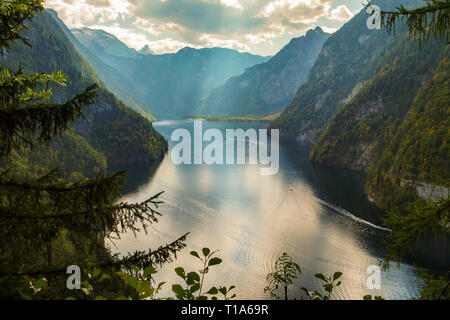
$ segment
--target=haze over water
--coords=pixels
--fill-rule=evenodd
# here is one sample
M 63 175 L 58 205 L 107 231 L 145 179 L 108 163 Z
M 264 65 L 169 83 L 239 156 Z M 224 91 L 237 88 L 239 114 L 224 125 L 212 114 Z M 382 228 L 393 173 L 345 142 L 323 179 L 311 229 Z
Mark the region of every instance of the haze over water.
M 158 223 L 150 227 L 147 234 L 126 234 L 111 247 L 114 252 L 124 253 L 154 248 L 173 241 L 185 233 L 190 232 L 186 248 L 172 264 L 166 264 L 157 276 L 157 280 L 168 282 L 162 295 L 168 294 L 172 283 L 181 283 L 180 278 L 175 275 L 174 268 L 184 266 L 187 272 L 201 269 L 195 258 L 189 255 L 190 251 L 207 247 L 220 251 L 217 255 L 224 260 L 220 266 L 211 269 L 206 278 L 206 291 L 211 286 L 236 286 L 237 299 L 259 299 L 270 298 L 264 292 L 265 278 L 277 257 L 287 251 L 301 267 L 302 273 L 289 297 L 298 299 L 302 294 L 300 287 L 319 290 L 320 283 L 314 279 L 315 272 L 330 275 L 336 271 L 343 271 L 342 285 L 336 292 L 336 299 L 361 299 L 365 294 L 380 295 L 389 299 L 407 299 L 418 295 L 415 270 L 412 266 L 403 264 L 399 270 L 394 264 L 388 272 L 382 272 L 381 290 L 367 290 L 366 281 L 369 276 L 366 272 L 368 266 L 377 264 L 385 253 L 383 241 L 387 239 L 388 231 L 380 226 L 379 212 L 365 199 L 362 187 L 362 178 L 346 170 L 312 168 L 308 159 L 309 145 L 280 144 L 280 169 L 277 175 L 261 177 L 259 165 L 173 165 L 169 153 L 159 166 L 139 166 L 131 169 L 123 201 L 140 202 L 161 191 L 165 191 L 161 198 L 165 203 L 159 208 L 163 214 Z M 170 141 L 171 131 L 181 127 L 193 131 L 193 121 L 165 121 L 154 123 L 154 127 Z M 224 132 L 226 128 L 265 128 L 265 124 L 234 122 L 204 122 L 203 128 L 218 128 Z

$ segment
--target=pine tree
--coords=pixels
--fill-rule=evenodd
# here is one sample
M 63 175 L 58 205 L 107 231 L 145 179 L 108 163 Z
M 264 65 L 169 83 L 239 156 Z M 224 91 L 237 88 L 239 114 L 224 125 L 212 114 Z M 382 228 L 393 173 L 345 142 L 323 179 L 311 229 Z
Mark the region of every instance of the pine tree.
M 159 266 L 172 260 L 175 254 L 185 247 L 186 234 L 173 242 L 153 250 L 135 252 L 121 258 L 109 255 L 104 247 L 104 238 L 118 237 L 125 231 L 146 231 L 149 224 L 157 222 L 160 214 L 158 210 L 160 193 L 139 204 L 117 203 L 121 191 L 120 187 L 126 176 L 126 172 L 121 171 L 109 176 L 103 173 L 94 179 L 68 183 L 61 180 L 58 175 L 58 170 L 52 170 L 46 175 L 29 181 L 21 181 L 15 177 L 13 167 L 0 171 L 0 297 L 19 298 L 27 288 L 29 277 L 44 277 L 50 283 L 65 279 L 67 266 L 75 264 L 86 268 L 96 267 L 108 270 L 113 276 L 115 271 Z M 90 85 L 85 91 L 62 103 L 52 101 L 52 86 L 63 85 L 67 79 L 63 73 L 26 75 L 22 70 L 13 71 L 5 68 L 0 73 L 0 158 L 8 159 L 13 151 L 25 147 L 32 148 L 37 144 L 47 144 L 70 128 L 73 121 L 83 117 L 84 108 L 95 103 L 97 84 Z M 44 9 L 42 0 L 0 0 L 0 55 L 9 54 L 12 43 L 22 42 L 29 45 L 27 40 L 20 33 L 30 27 L 26 24 Z M 53 245 L 62 239 L 69 239 L 70 246 L 75 248 L 76 256 L 67 256 L 54 253 Z
M 382 26 L 389 32 L 395 32 L 395 29 L 397 22 L 406 20 L 406 23 L 410 31 L 418 41 L 429 40 L 432 35 L 436 39 L 447 38 L 447 42 L 448 40 L 450 8 L 450 0 L 428 0 L 426 5 L 413 9 L 407 9 L 402 5 L 398 7 L 396 11 L 381 11 L 381 18 Z M 370 1 L 368 5 L 370 7 Z

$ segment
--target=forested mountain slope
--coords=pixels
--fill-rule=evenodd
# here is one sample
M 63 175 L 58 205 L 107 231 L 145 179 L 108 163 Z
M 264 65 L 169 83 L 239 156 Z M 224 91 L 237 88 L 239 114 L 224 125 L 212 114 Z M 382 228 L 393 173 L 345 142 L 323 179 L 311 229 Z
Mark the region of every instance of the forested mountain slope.
M 94 105 L 85 110 L 85 119 L 76 122 L 74 131 L 67 133 L 64 138 L 53 143 L 54 152 L 61 153 L 55 158 L 62 159 L 79 156 L 73 147 L 77 146 L 78 150 L 86 154 L 86 158 L 94 159 L 95 165 L 90 164 L 91 168 L 74 168 L 89 175 L 95 166 L 102 170 L 105 166 L 105 156 L 108 164 L 142 163 L 162 158 L 167 148 L 167 143 L 160 134 L 155 131 L 149 121 L 125 105 L 104 88 L 100 88 Z M 32 20 L 32 28 L 24 33 L 25 38 L 29 39 L 31 47 L 20 44 L 14 45 L 9 54 L 0 58 L 0 65 L 15 69 L 20 67 L 27 73 L 45 72 L 50 73 L 62 70 L 68 78 L 68 87 L 53 87 L 54 99 L 61 101 L 72 97 L 76 94 L 83 91 L 90 84 L 99 80 L 90 65 L 81 57 L 63 31 L 49 13 L 45 12 Z M 30 163 L 30 161 L 18 158 L 9 160 Z M 50 159 L 41 159 L 40 163 L 51 163 Z M 61 163 L 57 165 L 63 168 L 71 162 Z M 42 153 L 44 157 L 51 157 L 50 153 Z M 25 149 L 24 154 L 28 154 Z
M 213 91 L 206 99 L 202 100 L 197 113 L 203 115 L 259 116 L 279 112 L 284 106 L 290 102 L 299 88 L 303 84 L 323 45 L 329 35 L 319 27 L 307 32 L 305 36 L 293 39 L 272 58 L 268 62 L 248 68 L 242 75 L 232 78 L 223 85 Z
M 424 183 L 434 183 L 437 177 L 450 178 L 450 169 L 448 158 L 450 153 L 448 128 L 450 124 L 450 83 L 448 75 L 450 53 L 445 41 L 440 42 L 432 41 L 421 48 L 408 36 L 403 36 L 398 47 L 393 50 L 383 59 L 384 67 L 365 87 L 357 96 L 338 113 L 313 149 L 311 156 L 313 161 L 321 164 L 367 170 L 368 174 L 366 190 L 379 206 L 386 208 L 394 207 L 405 201 L 405 197 L 414 198 L 415 189 L 424 195 Z
M 56 21 L 77 50 L 90 64 L 100 79 L 112 93 L 116 96 L 128 106 L 139 112 L 151 120 L 155 120 L 150 110 L 143 106 L 143 104 L 135 100 L 136 93 L 132 83 L 125 78 L 120 72 L 103 62 L 75 37 L 72 33 L 58 17 L 57 12 L 51 9 L 47 9 L 47 11 Z
M 420 46 L 407 31 L 406 25 L 397 25 L 396 34 L 389 35 L 383 30 L 369 30 L 366 26 L 367 15 L 362 12 L 349 22 L 326 42 L 306 84 L 300 89 L 296 97 L 281 116 L 270 126 L 280 127 L 282 135 L 287 138 L 305 139 L 316 143 L 310 156 L 313 162 L 320 165 L 349 168 L 367 172 L 366 193 L 380 208 L 387 210 L 398 208 L 420 196 L 429 196 L 432 184 L 437 184 L 439 179 L 448 179 L 450 175 L 448 162 L 449 148 L 449 98 L 448 61 L 449 51 L 446 41 L 429 41 Z M 378 5 L 385 10 L 400 3 L 417 5 L 420 1 L 396 2 L 377 1 Z
M 377 59 L 396 46 L 405 28 L 397 28 L 397 37 L 391 36 L 384 30 L 371 30 L 367 28 L 367 17 L 366 10 L 362 10 L 326 41 L 309 75 L 306 83 L 300 88 L 295 97 L 286 108 L 280 117 L 271 124 L 270 128 L 280 128 L 280 133 L 282 137 L 290 139 L 298 139 L 316 141 L 334 115 L 364 87 L 365 83 L 378 73 L 385 66 Z M 384 10 L 393 10 L 401 3 L 406 6 L 420 2 L 415 0 L 390 1 L 385 0 L 372 1 Z

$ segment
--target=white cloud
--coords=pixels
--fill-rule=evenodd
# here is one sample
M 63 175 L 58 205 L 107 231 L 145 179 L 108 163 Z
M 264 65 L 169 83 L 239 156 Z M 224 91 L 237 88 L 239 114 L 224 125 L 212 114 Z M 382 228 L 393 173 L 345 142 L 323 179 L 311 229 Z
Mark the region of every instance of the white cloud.
M 152 50 L 159 53 L 176 51 L 184 46 L 197 47 L 222 46 L 264 55 L 273 55 L 293 37 L 298 37 L 308 30 L 319 25 L 326 31 L 334 31 L 355 14 L 350 9 L 357 10 L 353 0 L 46 0 L 46 6 L 55 9 L 63 21 L 70 27 L 81 27 L 100 28 L 113 34 L 128 45 L 138 49 L 148 44 Z
M 353 13 L 349 10 L 347 6 L 343 5 L 340 5 L 331 11 L 330 17 L 335 20 L 342 21 L 346 21 L 350 19 L 350 18 L 354 16 L 354 13 Z
M 220 47 L 238 50 L 241 51 L 250 51 L 250 47 L 246 44 L 239 41 L 240 40 L 228 39 L 221 39 L 215 38 L 207 34 L 200 36 L 199 40 L 204 43 L 204 47 Z

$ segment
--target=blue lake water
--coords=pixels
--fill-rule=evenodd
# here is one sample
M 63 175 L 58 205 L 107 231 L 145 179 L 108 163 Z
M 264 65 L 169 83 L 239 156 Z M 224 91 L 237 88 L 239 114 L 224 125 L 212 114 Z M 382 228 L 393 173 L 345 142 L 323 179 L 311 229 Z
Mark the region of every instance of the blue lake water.
M 302 273 L 290 292 L 290 296 L 299 298 L 301 294 L 300 288 L 321 289 L 313 274 L 320 272 L 329 275 L 336 271 L 343 272 L 342 285 L 336 292 L 335 299 L 361 299 L 365 294 L 378 295 L 391 299 L 407 299 L 419 294 L 414 266 L 402 264 L 400 270 L 394 264 L 389 271 L 381 273 L 381 290 L 368 290 L 366 283 L 369 276 L 366 272 L 369 266 L 378 264 L 386 252 L 383 243 L 387 239 L 389 232 L 380 226 L 380 213 L 365 197 L 363 191 L 363 177 L 346 170 L 313 168 L 308 159 L 310 146 L 306 144 L 281 144 L 280 149 L 280 168 L 278 174 L 270 176 L 260 176 L 260 165 L 173 165 L 169 153 L 160 165 L 132 167 L 126 186 L 126 192 L 122 200 L 132 202 L 142 201 L 163 190 L 161 211 L 164 215 L 157 224 L 150 227 L 147 234 L 125 234 L 110 247 L 114 252 L 125 253 L 129 251 L 144 250 L 168 243 L 190 231 L 187 247 L 172 264 L 167 264 L 158 272 L 157 280 L 173 283 L 180 283 L 173 269 L 183 265 L 188 271 L 201 268 L 188 252 L 206 247 L 220 250 L 218 254 L 225 262 L 207 274 L 206 285 L 235 285 L 238 299 L 263 299 L 270 298 L 264 292 L 266 275 L 279 255 L 287 251 L 301 267 Z M 154 123 L 154 127 L 170 141 L 171 133 L 177 128 L 193 129 L 193 121 L 166 121 Z M 264 128 L 265 124 L 236 122 L 203 122 L 204 129 L 217 128 L 223 131 L 227 128 Z M 169 286 L 161 294 L 168 294 Z

